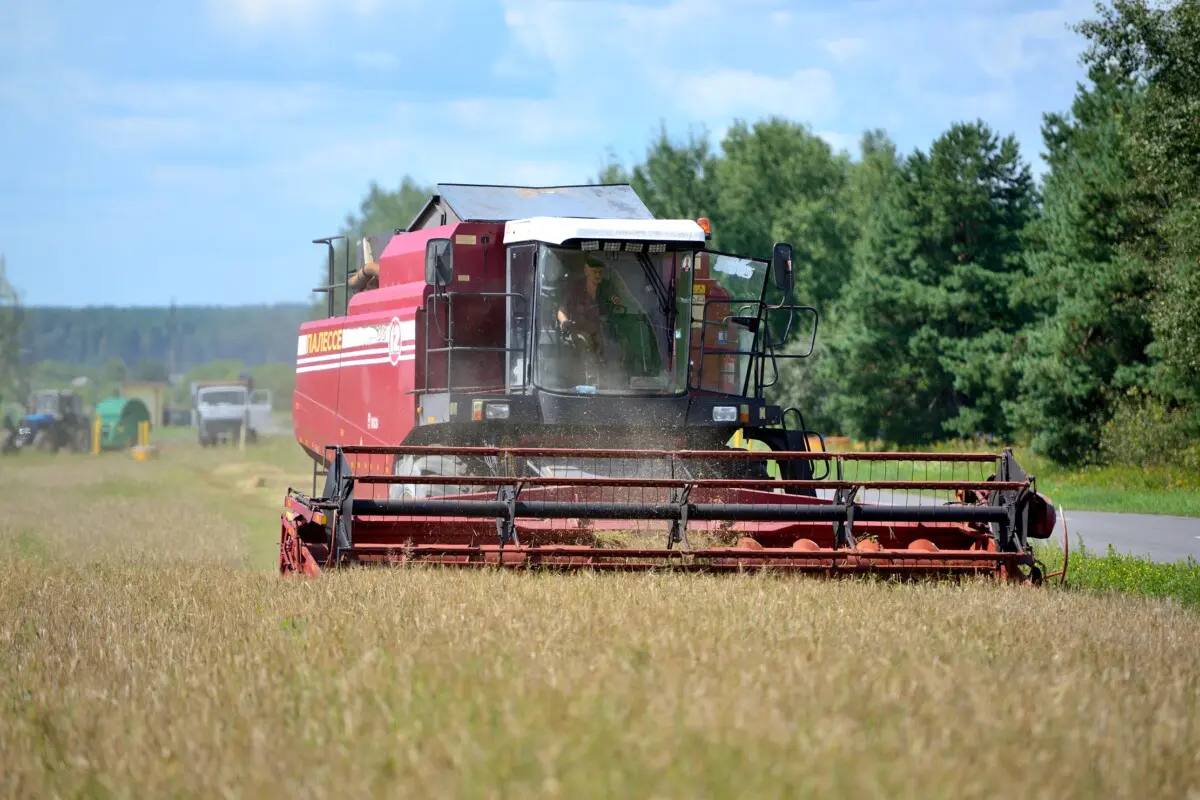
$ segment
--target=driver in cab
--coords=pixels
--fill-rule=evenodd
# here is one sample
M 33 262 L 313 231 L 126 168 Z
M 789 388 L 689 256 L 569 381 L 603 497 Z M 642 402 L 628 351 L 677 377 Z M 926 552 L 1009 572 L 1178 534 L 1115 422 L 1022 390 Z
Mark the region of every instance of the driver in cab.
M 595 256 L 588 256 L 585 261 L 582 281 L 575 280 L 568 288 L 556 313 L 556 318 L 561 330 L 583 337 L 594 351 L 598 351 L 603 338 L 608 334 L 607 328 L 616 314 L 624 314 L 626 309 L 620 293 L 614 282 L 607 277 L 605 263 Z

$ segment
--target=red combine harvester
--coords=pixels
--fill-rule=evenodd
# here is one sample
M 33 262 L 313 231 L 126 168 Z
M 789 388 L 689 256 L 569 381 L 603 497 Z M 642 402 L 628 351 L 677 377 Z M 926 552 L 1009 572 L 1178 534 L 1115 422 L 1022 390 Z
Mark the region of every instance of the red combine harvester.
M 312 495 L 289 490 L 282 518 L 281 571 L 311 575 L 334 566 L 383 562 L 554 568 L 740 570 L 757 567 L 822 574 L 865 573 L 900 575 L 987 573 L 1015 580 L 1041 581 L 1028 539 L 1050 536 L 1056 515 L 1010 453 L 826 453 L 820 435 L 805 429 L 801 411 L 767 402 L 781 361 L 811 355 L 818 321 L 817 309 L 793 303 L 792 247 L 778 243 L 769 262 L 706 248 L 707 221 L 655 219 L 630 186 L 508 187 L 443 184 L 410 226 L 387 239 L 339 243 L 324 238 L 329 260 L 328 319 L 303 324 L 299 334 L 294 414 L 296 438 L 316 462 Z M 334 291 L 345 289 L 340 310 Z

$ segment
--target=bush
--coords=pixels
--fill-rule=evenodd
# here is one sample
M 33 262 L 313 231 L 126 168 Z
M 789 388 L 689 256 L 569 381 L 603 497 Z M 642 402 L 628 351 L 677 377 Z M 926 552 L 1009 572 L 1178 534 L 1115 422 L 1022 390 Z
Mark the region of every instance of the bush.
M 1170 407 L 1144 390 L 1133 388 L 1117 402 L 1113 416 L 1103 427 L 1101 433 L 1101 454 L 1108 463 L 1136 466 L 1166 465 L 1200 470 L 1200 428 L 1195 414 L 1187 409 Z

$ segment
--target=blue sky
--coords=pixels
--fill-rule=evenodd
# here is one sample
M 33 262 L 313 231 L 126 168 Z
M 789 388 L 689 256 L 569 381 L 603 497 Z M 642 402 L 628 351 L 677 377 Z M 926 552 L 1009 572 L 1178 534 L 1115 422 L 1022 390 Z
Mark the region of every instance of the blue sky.
M 611 154 L 629 164 L 663 122 L 674 136 L 705 129 L 716 140 L 732 121 L 779 114 L 808 124 L 834 146 L 855 154 L 858 135 L 867 128 L 884 127 L 905 151 L 924 147 L 953 121 L 979 118 L 1017 138 L 1038 171 L 1042 112 L 1066 109 L 1083 72 L 1077 61 L 1084 44 L 1068 25 L 1092 14 L 1091 0 L 1010 3 L 790 2 L 640 2 L 513 0 L 485 3 L 366 0 L 208 0 L 153 3 L 0 0 L 0 245 L 10 277 L 28 304 L 220 304 L 306 300 L 321 258 L 310 239 L 334 232 L 373 180 L 392 187 L 407 173 L 420 180 L 541 184 L 587 182 Z

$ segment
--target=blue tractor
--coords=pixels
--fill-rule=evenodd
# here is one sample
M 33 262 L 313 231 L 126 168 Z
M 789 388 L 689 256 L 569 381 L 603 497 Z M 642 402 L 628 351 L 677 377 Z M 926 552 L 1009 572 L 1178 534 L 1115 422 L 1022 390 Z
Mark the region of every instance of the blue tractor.
M 73 392 L 54 390 L 42 390 L 34 393 L 31 404 L 31 412 L 21 419 L 12 438 L 11 447 L 17 449 L 32 448 L 48 452 L 56 452 L 62 448 L 82 453 L 88 451 L 90 444 L 90 429 L 89 418 L 84 412 L 81 398 Z

